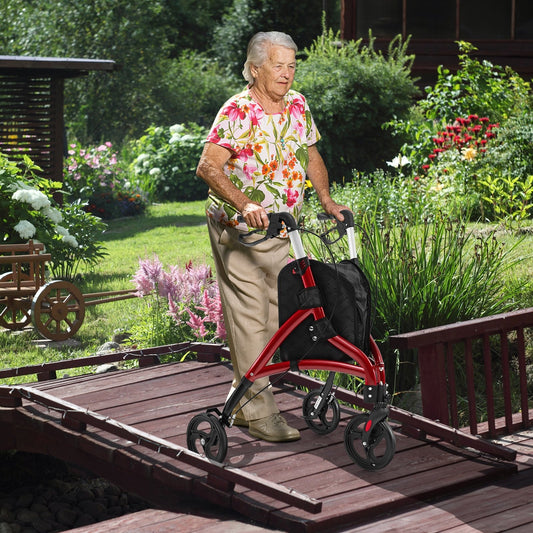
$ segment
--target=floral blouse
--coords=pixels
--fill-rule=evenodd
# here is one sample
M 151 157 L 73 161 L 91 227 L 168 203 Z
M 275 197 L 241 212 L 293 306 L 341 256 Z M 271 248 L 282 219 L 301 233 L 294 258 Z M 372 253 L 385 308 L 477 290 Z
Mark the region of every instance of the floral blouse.
M 319 140 L 320 136 L 304 96 L 291 89 L 285 97 L 285 108 L 282 113 L 266 114 L 261 106 L 252 99 L 249 88 L 227 101 L 217 116 L 206 140 L 231 150 L 232 155 L 225 165 L 224 170 L 229 179 L 252 200 L 259 203 L 269 212 L 291 212 L 297 220 L 303 203 L 306 174 L 308 162 L 308 148 Z M 206 213 L 221 223 L 247 230 L 246 224 L 238 223 L 235 209 L 210 192 Z

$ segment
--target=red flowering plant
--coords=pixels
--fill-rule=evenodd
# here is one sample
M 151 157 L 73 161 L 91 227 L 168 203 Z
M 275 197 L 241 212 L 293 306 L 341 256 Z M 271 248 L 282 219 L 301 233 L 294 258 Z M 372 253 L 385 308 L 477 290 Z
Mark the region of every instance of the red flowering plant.
M 457 117 L 452 124 L 448 124 L 437 132 L 432 138 L 433 149 L 428 155 L 425 163 L 421 166 L 420 173 L 413 178 L 424 184 L 427 193 L 433 197 L 433 202 L 444 207 L 449 211 L 457 208 L 461 212 L 470 211 L 480 204 L 482 192 L 479 181 L 479 175 L 484 173 L 485 161 L 485 154 L 496 137 L 499 124 L 491 122 L 489 118 L 476 115 L 470 115 L 466 117 Z

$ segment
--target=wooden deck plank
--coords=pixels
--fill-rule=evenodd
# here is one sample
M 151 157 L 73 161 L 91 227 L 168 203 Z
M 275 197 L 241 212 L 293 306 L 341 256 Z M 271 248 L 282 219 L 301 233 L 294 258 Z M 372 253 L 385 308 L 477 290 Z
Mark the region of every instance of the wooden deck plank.
M 393 526 L 385 517 L 394 512 L 406 511 L 403 515 L 415 520 L 418 514 L 436 525 L 441 521 L 447 528 L 460 527 L 462 519 L 481 520 L 491 509 L 489 505 L 479 507 L 478 517 L 461 512 L 461 500 L 453 497 L 457 490 L 477 491 L 480 484 L 495 484 L 495 480 L 516 470 L 516 464 L 502 462 L 431 439 L 426 442 L 413 439 L 396 431 L 397 447 L 393 460 L 385 469 L 375 472 L 364 470 L 353 462 L 344 448 L 344 429 L 354 410 L 343 405 L 340 426 L 328 435 L 318 435 L 308 428 L 301 411 L 304 392 L 282 385 L 273 387 L 280 409 L 289 422 L 302 430 L 302 439 L 291 443 L 268 443 L 251 437 L 244 428 L 227 428 L 229 446 L 227 464 L 274 483 L 278 483 L 323 502 L 322 514 L 313 515 L 237 485 L 233 492 L 219 486 L 203 471 L 162 456 L 156 451 L 90 426 L 83 432 L 61 427 L 62 414 L 24 400 L 23 407 L 17 409 L 29 418 L 16 429 L 18 435 L 9 440 L 36 450 L 42 445 L 34 436 L 39 432 L 46 434 L 46 453 L 66 447 L 64 457 L 74 462 L 81 460 L 94 465 L 98 473 L 112 474 L 116 468 L 118 478 L 126 482 L 128 475 L 160 492 L 160 497 L 183 493 L 219 505 L 268 527 L 294 532 L 348 531 L 340 528 L 364 523 L 371 517 Z M 181 446 L 186 446 L 186 429 L 191 417 L 211 406 L 222 408 L 232 379 L 231 369 L 227 363 L 204 364 L 191 361 L 31 384 L 37 388 L 81 407 Z M 523 471 L 533 466 L 533 438 L 527 432 L 514 438 L 512 445 L 521 448 Z M 419 508 L 420 501 L 434 501 L 439 498 L 450 503 L 449 510 L 441 505 Z M 515 502 L 524 521 L 529 520 L 526 503 Z M 216 523 L 204 525 L 204 531 L 224 527 Z M 518 521 L 509 522 L 509 527 L 519 528 L 523 525 Z M 2 417 L 2 427 L 10 425 L 6 417 Z M 401 531 L 409 531 L 406 521 Z M 157 527 L 166 528 L 164 519 Z M 121 532 L 134 531 L 124 526 Z M 174 521 L 167 516 L 169 525 Z

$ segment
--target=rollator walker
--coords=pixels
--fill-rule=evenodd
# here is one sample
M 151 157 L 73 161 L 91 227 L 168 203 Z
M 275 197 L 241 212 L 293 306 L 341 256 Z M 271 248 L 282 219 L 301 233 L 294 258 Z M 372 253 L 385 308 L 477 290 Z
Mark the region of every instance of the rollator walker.
M 280 326 L 236 387 L 232 388 L 222 410 L 213 407 L 191 419 L 187 429 L 187 444 L 189 449 L 218 462 L 223 462 L 227 454 L 228 442 L 225 427 L 232 427 L 239 403 L 256 379 L 296 371 L 318 370 L 330 373 L 320 389 L 311 391 L 304 397 L 302 409 L 307 426 L 318 434 L 328 434 L 336 429 L 340 421 L 340 407 L 334 391 L 335 373 L 342 373 L 354 376 L 363 382 L 363 396 L 365 403 L 372 406 L 368 412 L 355 414 L 345 428 L 344 439 L 346 451 L 356 463 L 368 470 L 378 470 L 388 465 L 394 455 L 396 441 L 388 421 L 390 397 L 387 390 L 383 358 L 376 343 L 370 334 L 370 291 L 368 282 L 358 264 L 353 215 L 349 210 L 343 210 L 344 220 L 318 237 L 328 246 L 334 242 L 329 236 L 331 231 L 338 231 L 339 238 L 347 236 L 350 259 L 334 263 L 326 263 L 308 258 L 302 243 L 301 232 L 293 216 L 287 213 L 274 213 L 269 215 L 269 225 L 263 238 L 251 241 L 250 237 L 261 230 L 255 230 L 240 236 L 240 242 L 248 247 L 288 232 L 294 257 L 280 272 L 278 280 Z M 319 219 L 333 219 L 329 216 L 320 214 Z

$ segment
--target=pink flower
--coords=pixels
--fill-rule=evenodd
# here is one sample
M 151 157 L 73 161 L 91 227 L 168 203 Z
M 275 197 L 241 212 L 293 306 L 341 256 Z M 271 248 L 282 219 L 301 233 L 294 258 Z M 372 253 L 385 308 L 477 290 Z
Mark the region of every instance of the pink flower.
M 202 317 L 196 314 L 188 308 L 185 309 L 191 318 L 185 323 L 190 326 L 193 331 L 198 339 L 202 339 L 206 337 L 207 331 L 205 327 L 204 320 Z

